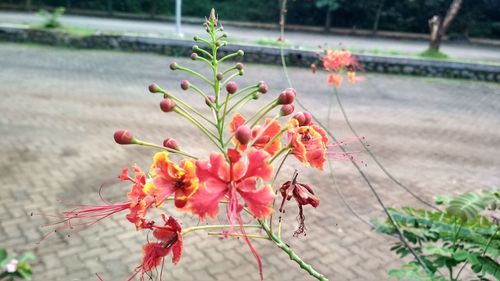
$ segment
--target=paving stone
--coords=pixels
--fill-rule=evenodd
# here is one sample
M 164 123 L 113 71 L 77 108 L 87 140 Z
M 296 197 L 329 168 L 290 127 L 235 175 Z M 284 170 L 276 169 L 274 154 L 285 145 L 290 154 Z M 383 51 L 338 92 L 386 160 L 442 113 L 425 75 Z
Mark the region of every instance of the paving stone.
M 96 280 L 95 272 L 107 280 L 126 280 L 138 265 L 147 236 L 126 221 L 124 213 L 85 229 L 54 233 L 38 244 L 42 234 L 49 233 L 51 228 L 42 226 L 54 221 L 39 214 L 58 214 L 77 204 L 101 204 L 98 192 L 102 183 L 116 178 L 123 167 L 136 163 L 147 170 L 154 152 L 142 147 L 121 147 L 114 144 L 111 133 L 118 128 L 127 128 L 145 140 L 159 142 L 167 136 L 176 138 L 187 149 L 198 155 L 208 155 L 208 145 L 199 145 L 200 134 L 180 119 L 157 110 L 158 97 L 147 94 L 147 85 L 154 81 L 176 90 L 184 74 L 165 70 L 171 58 L 153 55 L 57 49 L 1 44 L 0 49 L 0 132 L 3 136 L 0 140 L 0 245 L 14 252 L 34 251 L 38 258 L 34 266 L 34 280 Z M 434 194 L 451 195 L 500 185 L 500 178 L 495 167 L 500 166 L 497 143 L 500 138 L 500 84 L 376 75 L 366 75 L 367 81 L 341 89 L 342 98 L 354 126 L 367 139 L 382 163 L 402 182 L 411 186 L 415 192 L 430 200 Z M 375 233 L 349 212 L 340 199 L 327 174 L 299 167 L 293 160 L 291 166 L 284 169 L 283 180 L 289 180 L 295 166 L 300 168 L 300 180 L 311 184 L 322 200 L 318 209 L 306 208 L 307 236 L 296 239 L 291 235 L 297 226 L 295 204 L 288 204 L 283 236 L 296 252 L 333 280 L 386 280 L 388 270 L 403 263 L 389 249 L 395 238 Z M 185 237 L 184 254 L 178 266 L 166 261 L 165 280 L 258 280 L 256 260 L 244 242 L 230 239 L 224 241 L 199 232 Z M 347 201 L 366 219 L 384 219 L 384 215 L 355 170 L 345 160 L 333 163 L 336 179 Z M 313 75 L 303 69 L 292 68 L 290 73 L 303 103 L 314 110 L 314 114 L 325 121 L 328 113 L 325 104 L 331 95 L 321 74 Z M 266 280 L 313 280 L 268 241 L 255 241 L 254 245 L 262 256 Z M 363 168 L 389 206 L 422 206 L 419 202 L 399 189 L 361 152 L 355 156 L 369 164 Z M 279 67 L 265 66 L 265 78 L 260 65 L 247 65 L 243 85 L 266 79 L 271 88 L 270 93 L 242 112 L 248 115 L 286 86 Z M 129 186 L 118 184 L 103 188 L 102 196 L 114 202 L 122 201 Z M 339 138 L 353 138 L 335 108 L 331 126 Z M 198 96 L 181 93 L 182 97 L 200 110 L 207 111 Z M 181 213 L 184 227 L 201 223 Z M 181 64 L 200 68 L 190 60 L 175 59 Z M 213 223 L 224 223 L 222 216 Z

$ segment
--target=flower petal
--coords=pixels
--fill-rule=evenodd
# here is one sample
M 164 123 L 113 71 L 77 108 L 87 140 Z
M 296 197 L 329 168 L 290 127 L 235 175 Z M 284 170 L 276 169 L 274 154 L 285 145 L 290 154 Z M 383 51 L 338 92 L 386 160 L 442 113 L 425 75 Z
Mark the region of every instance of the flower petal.
M 216 216 L 219 210 L 219 203 L 222 198 L 227 194 L 228 190 L 227 183 L 223 182 L 216 178 L 211 177 L 206 180 L 199 188 L 190 201 L 189 209 L 195 214 L 199 216 L 203 220 L 207 215 L 213 218 Z
M 229 128 L 231 133 L 235 133 L 236 130 L 242 125 L 246 122 L 246 120 L 240 113 L 236 113 L 232 118 L 229 124 Z
M 258 177 L 264 180 L 270 179 L 272 175 L 272 166 L 268 162 L 269 158 L 269 154 L 264 151 L 251 148 L 247 154 L 248 160 L 248 165 L 246 173 L 244 177 Z
M 238 189 L 239 194 L 244 200 L 248 206 L 249 210 L 253 213 L 255 217 L 260 218 L 264 218 L 268 216 L 272 213 L 273 209 L 271 205 L 275 197 L 275 195 L 270 185 L 266 185 L 258 190 L 248 191 L 244 189 Z

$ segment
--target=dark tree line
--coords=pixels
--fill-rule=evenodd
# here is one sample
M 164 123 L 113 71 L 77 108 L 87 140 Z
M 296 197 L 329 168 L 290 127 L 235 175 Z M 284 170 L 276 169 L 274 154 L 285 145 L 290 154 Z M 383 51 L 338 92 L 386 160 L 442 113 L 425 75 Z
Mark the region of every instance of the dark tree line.
M 444 25 L 447 12 L 454 0 L 288 0 L 288 24 L 295 24 L 324 26 L 326 30 L 335 27 L 370 30 L 374 33 L 380 30 L 426 33 L 430 33 L 429 20 L 437 14 L 440 18 L 440 24 Z M 214 6 L 220 15 L 227 20 L 251 21 L 275 23 L 279 21 L 279 14 L 280 0 L 183 0 L 183 16 L 203 17 Z M 460 8 L 457 12 L 452 24 L 447 27 L 447 34 L 453 37 L 465 38 L 469 36 L 480 37 L 500 38 L 500 0 L 463 0 Z M 111 12 L 124 12 L 137 13 L 153 16 L 174 14 L 175 0 L 0 0 L 0 4 L 16 4 L 20 6 L 30 5 L 34 9 L 43 6 L 53 7 L 58 6 L 65 6 L 67 10 L 76 9 L 87 9 Z

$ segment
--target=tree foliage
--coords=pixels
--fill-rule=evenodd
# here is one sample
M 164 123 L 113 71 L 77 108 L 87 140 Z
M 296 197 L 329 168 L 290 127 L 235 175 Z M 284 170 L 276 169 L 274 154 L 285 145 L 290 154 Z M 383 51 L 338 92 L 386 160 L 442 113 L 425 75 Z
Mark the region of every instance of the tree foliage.
M 327 15 L 325 9 L 331 9 L 331 23 L 332 27 L 365 29 L 372 30 L 381 0 L 289 0 L 288 5 L 288 14 L 287 23 L 323 26 Z M 427 34 L 429 30 L 427 22 L 433 15 L 445 15 L 452 0 L 384 0 L 380 15 L 378 29 L 383 30 L 423 33 Z M 269 1 L 255 0 L 217 0 L 191 1 L 183 0 L 183 15 L 197 18 L 204 17 L 206 12 L 213 6 L 224 19 L 230 20 L 277 23 L 279 19 L 280 0 Z M 463 5 L 448 32 L 449 36 L 462 38 L 467 36 L 500 38 L 500 0 L 475 0 L 473 1 L 464 1 Z M 107 11 L 108 1 L 112 2 L 113 10 L 117 12 L 128 12 L 149 15 L 153 9 L 156 14 L 173 16 L 175 9 L 175 0 L 32 0 L 31 5 L 37 8 L 63 6 L 67 8 Z M 27 0 L 0 0 L 0 3 L 24 5 Z

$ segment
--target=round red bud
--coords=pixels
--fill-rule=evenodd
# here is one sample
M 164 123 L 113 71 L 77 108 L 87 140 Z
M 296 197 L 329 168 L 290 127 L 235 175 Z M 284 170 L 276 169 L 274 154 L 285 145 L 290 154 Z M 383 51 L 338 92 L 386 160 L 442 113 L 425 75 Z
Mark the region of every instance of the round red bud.
M 178 144 L 176 140 L 172 138 L 167 138 L 163 141 L 163 145 L 164 147 L 176 150 L 178 149 Z
M 295 96 L 293 92 L 286 90 L 279 95 L 278 100 L 278 104 L 280 104 L 284 105 L 293 103 Z
M 169 67 L 170 67 L 171 70 L 176 70 L 178 65 L 176 64 L 178 63 L 174 62 L 172 63 L 171 63 Z
M 215 103 L 215 97 L 213 96 L 207 96 L 207 97 L 206 101 L 205 101 L 208 106 L 212 106 L 213 103 Z
M 194 53 L 192 53 L 190 57 L 192 60 L 196 60 L 198 58 L 198 54 Z
M 148 88 L 151 93 L 157 93 L 161 91 L 161 89 L 157 84 L 153 83 L 154 84 L 150 84 Z
M 181 89 L 186 90 L 188 90 L 190 85 L 189 81 L 187 80 L 182 80 L 180 85 L 181 87 Z
M 242 125 L 236 130 L 235 135 L 235 136 L 239 143 L 245 145 L 250 142 L 250 141 L 252 138 L 252 132 L 250 128 L 246 125 Z
M 293 112 L 295 108 L 293 103 L 291 104 L 282 105 L 280 112 L 281 116 L 287 116 L 293 113 Z
M 163 112 L 169 112 L 173 110 L 175 108 L 176 104 L 174 100 L 168 98 L 164 98 L 160 103 L 160 107 Z
M 235 66 L 236 69 L 238 70 L 242 70 L 244 67 L 245 66 L 241 63 L 237 63 Z
M 216 76 L 217 80 L 221 81 L 222 80 L 224 76 L 223 73 L 219 72 L 219 74 L 218 72 Z
M 260 84 L 259 85 L 258 92 L 259 92 L 263 94 L 267 93 L 269 89 L 269 88 L 266 82 L 262 81 L 258 83 Z
M 121 129 L 116 131 L 115 130 L 114 137 L 115 142 L 121 145 L 124 145 L 131 144 L 134 142 L 134 138 L 132 134 L 129 131 Z
M 305 122 L 306 117 L 305 117 L 303 112 L 299 112 L 297 113 L 292 117 L 297 120 L 299 124 L 299 126 L 303 126 L 303 125 Z
M 226 89 L 229 94 L 233 94 L 237 91 L 238 87 L 236 82 L 232 81 L 231 81 L 226 84 Z
M 305 118 L 304 125 L 302 126 L 307 126 L 311 124 L 312 122 L 312 115 L 308 112 L 304 111 L 303 113 Z

